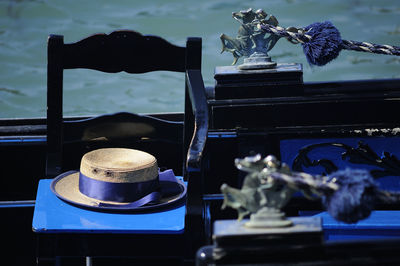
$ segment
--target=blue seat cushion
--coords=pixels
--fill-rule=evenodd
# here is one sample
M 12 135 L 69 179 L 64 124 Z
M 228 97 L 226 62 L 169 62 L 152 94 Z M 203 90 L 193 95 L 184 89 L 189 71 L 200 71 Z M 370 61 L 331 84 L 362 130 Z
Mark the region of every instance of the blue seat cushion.
M 184 230 L 185 212 L 185 205 L 176 206 L 172 208 L 143 213 L 116 213 L 93 211 L 77 207 L 60 200 L 50 189 L 51 179 L 45 179 L 39 181 L 36 201 L 32 225 L 34 232 L 39 233 L 118 233 L 141 234 L 182 234 Z

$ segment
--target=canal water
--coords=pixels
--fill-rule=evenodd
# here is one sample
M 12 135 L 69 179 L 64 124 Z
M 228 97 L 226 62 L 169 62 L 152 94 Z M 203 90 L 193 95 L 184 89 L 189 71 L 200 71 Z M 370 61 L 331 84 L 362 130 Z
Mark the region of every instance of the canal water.
M 142 1 L 134 0 L 118 0 L 114 1 L 102 0 L 69 1 L 63 0 L 0 0 L 0 118 L 42 117 L 46 115 L 46 43 L 48 34 L 60 34 L 65 36 L 65 42 L 73 42 L 93 33 L 108 33 L 118 29 L 133 29 L 145 34 L 159 35 L 175 44 L 184 45 L 187 36 L 197 36 L 203 38 L 203 75 L 206 86 L 214 85 L 213 71 L 216 66 L 232 64 L 232 54 L 226 53 L 220 54 L 221 46 L 219 35 L 223 33 L 235 37 L 240 24 L 231 17 L 232 12 L 250 8 L 256 9 L 261 8 L 268 13 L 276 16 L 281 26 L 286 27 L 291 26 L 304 27 L 314 22 L 329 20 L 340 30 L 343 39 L 349 40 L 366 41 L 381 44 L 400 45 L 400 6 L 397 0 L 264 0 L 230 1 L 214 0 L 171 0 Z M 184 76 L 180 73 L 158 72 L 144 75 L 114 74 L 106 74 L 88 70 L 72 70 L 64 72 L 64 116 L 90 115 L 122 111 L 141 113 L 168 112 L 178 112 L 183 110 L 184 87 Z M 295 62 L 304 64 L 304 81 L 317 81 L 400 78 L 400 57 L 387 56 L 348 51 L 342 51 L 336 60 L 323 67 L 310 67 L 303 54 L 301 46 L 292 44 L 282 38 L 270 53 L 273 60 L 281 63 Z

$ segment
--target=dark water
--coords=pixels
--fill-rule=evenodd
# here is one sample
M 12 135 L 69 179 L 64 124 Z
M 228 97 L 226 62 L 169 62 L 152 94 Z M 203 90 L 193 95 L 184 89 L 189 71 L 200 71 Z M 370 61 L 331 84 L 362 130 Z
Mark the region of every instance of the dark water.
M 130 0 L 116 1 L 96 0 L 76 1 L 54 0 L 34 0 L 30 1 L 16 0 L 0 0 L 0 117 L 44 117 L 46 108 L 46 41 L 49 33 L 65 35 L 65 42 L 73 42 L 93 33 L 103 32 L 108 33 L 117 29 L 133 29 L 145 34 L 159 35 L 178 45 L 184 45 L 187 36 L 198 36 L 203 38 L 203 75 L 206 85 L 214 85 L 213 74 L 215 66 L 232 64 L 232 55 L 227 53 L 220 54 L 221 44 L 218 37 L 222 32 L 235 37 L 239 24 L 231 18 L 231 12 L 253 7 L 255 9 L 261 8 L 277 17 L 281 26 L 304 27 L 314 22 L 329 20 L 340 30 L 343 39 L 362 41 L 384 44 L 400 45 L 400 6 L 398 1 L 392 0 L 369 1 L 353 0 L 313 0 L 227 1 L 213 0 L 197 1 L 193 0 L 181 1 L 134 1 Z M 107 74 L 86 70 L 65 71 L 64 115 L 74 115 L 97 114 L 124 110 L 138 113 L 157 112 L 183 111 L 183 76 L 178 73 L 161 72 L 142 75 L 114 74 Z M 323 67 L 311 67 L 307 64 L 301 48 L 282 39 L 270 53 L 274 61 L 304 63 L 304 81 L 342 80 L 384 78 L 400 78 L 400 57 L 394 57 L 347 51 L 343 51 L 335 61 Z

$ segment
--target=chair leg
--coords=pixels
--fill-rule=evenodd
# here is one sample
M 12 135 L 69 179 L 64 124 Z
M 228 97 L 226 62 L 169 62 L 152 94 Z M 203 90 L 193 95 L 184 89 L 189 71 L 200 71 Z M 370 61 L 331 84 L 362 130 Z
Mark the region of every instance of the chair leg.
M 93 264 L 92 257 L 87 256 L 86 259 L 86 266 L 92 266 Z
M 210 246 L 204 246 L 199 249 L 196 255 L 196 266 L 204 266 L 208 265 L 213 262 L 213 257 L 212 257 L 214 246 L 208 245 Z

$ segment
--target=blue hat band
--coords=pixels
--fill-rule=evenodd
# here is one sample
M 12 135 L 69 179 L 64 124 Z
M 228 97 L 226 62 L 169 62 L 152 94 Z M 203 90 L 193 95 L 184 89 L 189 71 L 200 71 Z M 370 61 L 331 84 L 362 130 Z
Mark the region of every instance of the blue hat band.
M 79 191 L 88 197 L 104 201 L 123 202 L 132 202 L 138 200 L 152 192 L 158 190 L 159 186 L 159 181 L 158 177 L 152 180 L 140 182 L 130 183 L 120 183 L 103 181 L 90 178 L 80 172 L 79 175 Z

